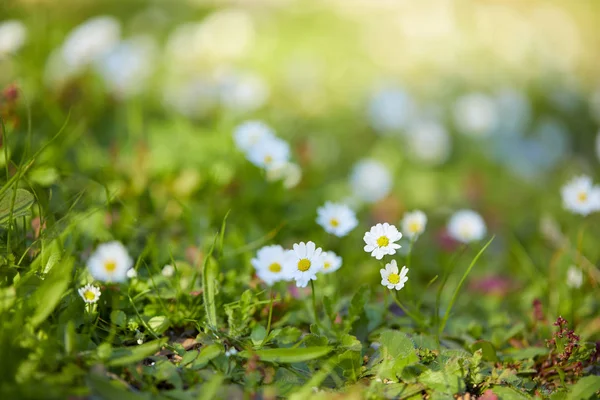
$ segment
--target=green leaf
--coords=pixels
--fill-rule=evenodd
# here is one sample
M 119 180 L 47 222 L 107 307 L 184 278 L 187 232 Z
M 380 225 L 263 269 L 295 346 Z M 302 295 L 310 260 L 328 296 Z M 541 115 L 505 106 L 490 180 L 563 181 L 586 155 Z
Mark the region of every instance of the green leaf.
M 68 258 L 55 268 L 50 273 L 39 287 L 32 298 L 32 303 L 34 307 L 34 311 L 30 320 L 33 327 L 36 327 L 48 318 L 60 301 L 63 295 L 67 289 L 71 279 L 71 272 L 74 262 L 73 258 Z
M 600 391 L 600 376 L 591 375 L 582 378 L 576 383 L 570 387 L 570 392 L 567 397 L 567 400 L 583 400 L 591 398 L 596 392 Z
M 505 386 L 494 386 L 492 389 L 493 393 L 497 395 L 501 399 L 527 400 L 533 398 L 525 393 L 517 390 L 511 387 Z
M 212 256 L 214 250 L 215 244 L 213 243 L 206 258 L 205 257 L 203 268 L 202 282 L 203 286 L 203 298 L 208 325 L 213 329 L 217 329 L 217 318 L 215 298 L 216 294 L 216 285 L 218 270 L 217 263 Z
M 255 355 L 262 361 L 268 362 L 285 363 L 295 363 L 307 361 L 319 358 L 329 353 L 333 348 L 329 346 L 319 346 L 317 347 L 293 348 L 284 348 L 266 349 L 254 351 L 243 351 L 237 354 L 243 358 L 249 358 Z
M 167 317 L 163 316 L 157 316 L 150 318 L 147 323 L 150 328 L 157 334 L 161 334 L 165 332 L 169 327 L 170 325 L 170 321 Z
M 224 378 L 221 374 L 215 374 L 207 383 L 202 386 L 201 394 L 198 400 L 208 400 L 216 398 L 217 391 L 221 388 Z
M 192 350 L 188 351 L 184 354 L 180 363 L 181 366 L 185 366 L 195 361 L 199 354 L 199 351 L 195 350 Z
M 110 318 L 111 322 L 117 326 L 122 328 L 126 326 L 127 321 L 127 317 L 125 313 L 123 311 L 119 310 L 112 310 L 110 314 Z
M 492 343 L 484 340 L 477 341 L 471 346 L 471 350 L 474 352 L 480 349 L 482 350 L 482 356 L 485 361 L 497 362 L 498 358 L 496 354 L 496 350 Z
M 0 288 L 0 313 L 10 309 L 14 303 L 16 298 L 16 290 L 14 286 L 10 286 L 5 288 Z
M 34 202 L 34 196 L 26 190 L 18 188 L 16 189 L 16 193 L 12 190 L 7 191 L 0 199 L 0 225 L 5 225 L 9 222 L 10 216 L 14 219 L 24 216 L 29 215 L 29 210 Z M 12 214 L 10 213 L 12 208 Z
M 118 381 L 111 381 L 97 375 L 88 375 L 87 382 L 88 386 L 94 394 L 95 394 L 100 398 L 106 400 L 112 399 L 127 400 L 137 400 L 150 399 L 150 393 L 140 394 L 142 393 L 135 393 L 131 391 L 122 383 Z
M 200 369 L 204 367 L 213 359 L 217 357 L 223 353 L 223 346 L 216 344 L 212 344 L 207 346 L 206 346 L 201 349 L 198 356 L 191 365 L 191 369 Z
M 261 325 L 256 325 L 252 330 L 251 335 L 250 337 L 254 345 L 257 346 L 262 343 L 266 335 L 266 328 Z
M 154 354 L 162 348 L 167 342 L 168 338 L 162 338 L 157 340 L 151 341 L 137 346 L 125 347 L 114 349 L 107 363 L 108 366 L 121 366 L 136 363 Z
M 381 333 L 379 340 L 382 346 L 386 347 L 389 356 L 393 358 L 410 358 L 411 360 L 418 361 L 418 357 L 416 351 L 413 341 L 405 334 L 398 331 L 386 330 Z
M 528 347 L 526 348 L 509 351 L 504 352 L 502 359 L 505 360 L 520 360 L 533 359 L 540 356 L 545 356 L 549 353 L 549 349 L 545 347 Z

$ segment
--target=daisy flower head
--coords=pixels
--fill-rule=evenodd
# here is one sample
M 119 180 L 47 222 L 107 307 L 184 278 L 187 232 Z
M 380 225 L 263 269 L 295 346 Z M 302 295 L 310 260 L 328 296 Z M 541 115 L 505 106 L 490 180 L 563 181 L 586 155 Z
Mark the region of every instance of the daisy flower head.
M 284 162 L 275 164 L 269 167 L 266 172 L 266 179 L 271 182 L 281 180 L 285 188 L 289 189 L 293 188 L 299 184 L 302 178 L 302 171 L 299 165 L 295 163 L 291 162 Z
M 238 148 L 243 151 L 246 152 L 250 151 L 253 147 L 259 145 L 263 140 L 267 140 L 275 138 L 275 134 L 272 128 L 262 121 L 254 120 L 249 120 L 238 125 L 235 129 L 233 134 L 235 143 Z
M 331 251 L 323 252 L 324 263 L 323 264 L 323 268 L 321 272 L 326 273 L 331 273 L 337 271 L 342 265 L 342 257 L 338 256 L 338 255 Z
M 175 273 L 175 269 L 172 265 L 168 264 L 164 266 L 161 272 L 161 273 L 163 276 L 168 278 L 173 277 L 173 276 Z
M 314 242 L 310 241 L 306 243 L 302 242 L 293 245 L 293 250 L 289 250 L 290 258 L 294 261 L 289 264 L 289 271 L 291 278 L 295 280 L 297 287 L 306 287 L 309 281 L 317 279 L 315 275 L 323 269 L 325 260 L 321 248 L 317 248 Z
M 91 284 L 88 284 L 78 289 L 79 294 L 85 303 L 92 304 L 97 302 L 100 298 L 101 292 L 99 288 Z
M 247 156 L 248 160 L 257 166 L 268 170 L 272 167 L 288 162 L 290 155 L 290 145 L 285 141 L 276 137 L 262 140 L 259 144 L 253 147 L 248 151 Z
M 577 289 L 581 287 L 583 283 L 583 274 L 581 270 L 575 266 L 570 266 L 567 272 L 567 278 L 566 282 L 568 287 L 572 288 Z
M 404 217 L 401 224 L 402 230 L 406 236 L 410 239 L 416 239 L 419 235 L 423 233 L 425 229 L 427 221 L 427 217 L 425 213 L 419 210 L 414 211 L 405 213 Z
M 317 223 L 324 228 L 325 231 L 336 236 L 341 237 L 345 236 L 357 226 L 358 222 L 354 211 L 344 204 L 326 202 L 322 207 L 317 208 Z
M 477 212 L 470 210 L 460 210 L 451 216 L 447 226 L 448 234 L 455 240 L 463 243 L 467 243 L 483 239 L 487 231 L 485 223 L 482 217 Z
M 132 268 L 133 262 L 126 249 L 120 242 L 114 241 L 99 245 L 94 253 L 88 258 L 87 266 L 93 278 L 100 281 L 109 282 L 124 282 L 127 278 L 127 271 Z
M 378 161 L 369 159 L 358 162 L 354 167 L 350 178 L 350 182 L 353 194 L 358 198 L 367 203 L 374 203 L 386 197 L 390 193 L 392 186 L 392 176 L 387 167 Z
M 573 179 L 563 186 L 561 190 L 563 205 L 565 209 L 574 213 L 585 216 L 593 212 L 600 210 L 600 186 L 593 186 L 592 179 L 588 176 L 580 176 Z
M 401 290 L 404 286 L 408 279 L 407 274 L 410 270 L 404 265 L 399 272 L 398 266 L 396 260 L 392 260 L 390 263 L 386 264 L 384 269 L 380 269 L 381 279 L 382 277 L 381 284 L 389 289 Z
M 363 239 L 365 242 L 364 250 L 371 253 L 372 256 L 381 261 L 384 255 L 394 255 L 401 246 L 395 242 L 401 239 L 402 235 L 395 226 L 387 223 L 379 223 L 372 227 L 369 232 L 366 232 Z
M 251 260 L 251 263 L 255 269 L 257 276 L 269 286 L 271 286 L 276 282 L 290 279 L 289 272 L 290 268 L 289 263 L 293 263 L 293 260 L 288 252 L 279 245 L 271 245 L 269 246 L 265 246 L 258 250 L 256 257 Z

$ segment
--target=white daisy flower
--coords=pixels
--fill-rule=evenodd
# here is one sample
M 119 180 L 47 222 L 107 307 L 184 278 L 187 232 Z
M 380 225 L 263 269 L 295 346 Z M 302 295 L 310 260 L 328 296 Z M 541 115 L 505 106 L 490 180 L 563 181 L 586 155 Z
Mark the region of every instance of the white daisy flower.
M 568 287 L 577 289 L 581 287 L 583 283 L 583 274 L 581 270 L 575 266 L 570 266 L 567 272 L 567 278 L 566 282 Z
M 379 223 L 372 227 L 369 232 L 366 232 L 363 239 L 365 242 L 364 250 L 371 253 L 372 256 L 379 260 L 383 258 L 384 255 L 394 255 L 401 246 L 395 242 L 401 239 L 402 235 L 395 226 L 387 223 Z
M 297 287 L 306 287 L 309 281 L 317 279 L 316 274 L 322 270 L 324 265 L 324 257 L 321 248 L 316 248 L 315 243 L 310 241 L 306 243 L 302 242 L 293 245 L 293 250 L 289 250 L 290 257 L 293 259 L 293 263 L 289 263 L 289 271 L 291 278 L 295 280 Z
M 133 261 L 130 257 L 125 247 L 120 242 L 114 241 L 99 245 L 95 251 L 88 260 L 87 265 L 91 275 L 97 280 L 107 282 L 124 282 L 127 278 L 127 271 L 133 266 Z
M 283 185 L 286 189 L 290 189 L 298 185 L 301 180 L 302 176 L 302 171 L 299 165 L 295 163 L 291 162 L 284 162 L 275 164 L 269 167 L 266 172 L 266 179 L 271 182 L 275 181 L 282 180 Z
M 262 121 L 254 120 L 250 120 L 238 125 L 235 129 L 233 134 L 236 145 L 239 149 L 245 152 L 249 151 L 254 147 L 259 145 L 264 140 L 268 140 L 274 138 L 275 134 L 272 128 Z
M 78 289 L 78 292 L 86 304 L 87 303 L 92 304 L 97 302 L 100 298 L 101 292 L 99 288 L 90 284 L 88 284 Z
M 228 110 L 239 113 L 251 112 L 261 107 L 267 102 L 270 95 L 269 88 L 264 80 L 260 76 L 250 73 L 236 73 L 234 74 L 225 74 L 222 78 L 219 88 L 221 104 Z
M 328 233 L 341 237 L 345 236 L 357 226 L 358 222 L 354 211 L 344 204 L 327 202 L 323 206 L 318 208 L 317 211 L 318 216 L 316 222 Z
M 414 239 L 424 232 L 426 225 L 427 221 L 427 217 L 425 213 L 419 210 L 414 211 L 405 213 L 404 217 L 401 224 L 402 230 L 406 236 L 410 239 Z
M 227 351 L 226 349 L 225 356 L 228 357 L 235 356 L 238 352 L 238 350 L 234 347 L 230 347 Z
M 353 193 L 356 197 L 368 203 L 374 203 L 384 198 L 390 193 L 392 185 L 392 176 L 389 170 L 381 163 L 375 160 L 368 159 L 358 162 L 354 167 L 351 175 L 350 182 Z
M 481 240 L 485 235 L 487 230 L 483 219 L 477 212 L 470 210 L 461 210 L 453 214 L 449 221 L 447 226 L 448 234 L 454 239 L 461 242 L 466 243 L 473 241 Z
M 456 102 L 454 108 L 454 117 L 457 128 L 459 132 L 472 137 L 482 137 L 490 135 L 496 127 L 499 121 L 498 110 L 494 99 L 487 95 L 482 93 L 472 93 L 459 98 Z
M 389 87 L 378 91 L 372 97 L 369 106 L 369 117 L 372 127 L 379 132 L 384 133 L 388 133 L 398 131 L 404 128 L 410 120 L 411 112 L 413 108 L 412 100 L 406 92 L 398 88 L 393 87 Z
M 416 159 L 427 165 L 435 166 L 442 164 L 447 161 L 451 153 L 451 138 L 444 126 L 436 122 L 430 121 L 422 121 L 413 124 L 408 132 L 407 138 L 408 142 L 409 154 Z
M 120 22 L 113 17 L 109 16 L 99 16 L 90 19 L 73 29 L 63 43 L 61 52 L 62 58 L 69 69 L 77 70 L 90 64 L 96 61 L 110 50 L 119 42 L 121 31 Z
M 381 284 L 389 289 L 401 290 L 404 286 L 408 279 L 407 274 L 410 270 L 404 265 L 399 273 L 398 266 L 396 260 L 392 260 L 390 263 L 386 264 L 385 269 L 380 269 L 381 279 L 382 277 Z
M 128 278 L 132 279 L 137 277 L 137 271 L 133 268 L 132 268 L 128 270 L 126 274 L 127 278 Z
M 168 278 L 173 277 L 173 276 L 175 273 L 175 268 L 171 265 L 168 264 L 164 266 L 161 272 L 161 273 L 163 276 Z
M 267 140 L 263 140 L 260 144 L 251 148 L 247 154 L 248 160 L 257 166 L 266 169 L 288 162 L 290 154 L 290 148 L 288 142 L 276 137 L 274 137 Z
M 288 252 L 279 245 L 271 245 L 269 246 L 265 246 L 258 250 L 256 257 L 251 260 L 251 263 L 255 269 L 257 276 L 269 286 L 271 286 L 276 282 L 291 279 L 289 275 L 290 266 L 288 264 L 293 263 L 294 261 Z
M 15 20 L 7 20 L 0 23 L 0 59 L 3 55 L 14 53 L 20 49 L 26 41 L 27 35 L 27 29 L 21 21 Z
M 585 216 L 593 212 L 600 210 L 600 186 L 594 186 L 590 177 L 586 176 L 581 176 L 573 179 L 562 187 L 561 191 L 563 204 L 564 208 L 571 212 Z
M 342 257 L 339 256 L 332 251 L 323 252 L 324 261 L 323 266 L 323 270 L 320 272 L 327 273 L 331 273 L 337 271 L 342 265 Z

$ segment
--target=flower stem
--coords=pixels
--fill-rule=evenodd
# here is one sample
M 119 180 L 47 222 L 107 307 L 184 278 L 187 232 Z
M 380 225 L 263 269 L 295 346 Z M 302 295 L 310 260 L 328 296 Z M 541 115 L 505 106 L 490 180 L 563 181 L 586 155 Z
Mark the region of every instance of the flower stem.
M 395 295 L 392 295 L 392 297 L 396 303 L 402 310 L 406 315 L 410 317 L 413 321 L 419 325 L 423 325 L 423 320 L 418 316 L 409 311 L 400 301 L 398 298 L 399 292 L 400 291 L 396 291 Z
M 324 331 L 323 327 L 322 327 L 318 318 L 318 314 L 315 291 L 314 280 L 311 280 L 310 283 L 311 283 L 312 301 L 314 316 L 314 321 L 317 326 L 322 330 Z
M 271 326 L 272 317 L 273 305 L 273 291 L 271 288 L 269 294 L 270 299 L 269 306 L 268 321 L 266 330 L 266 334 L 265 339 L 267 338 L 270 332 Z

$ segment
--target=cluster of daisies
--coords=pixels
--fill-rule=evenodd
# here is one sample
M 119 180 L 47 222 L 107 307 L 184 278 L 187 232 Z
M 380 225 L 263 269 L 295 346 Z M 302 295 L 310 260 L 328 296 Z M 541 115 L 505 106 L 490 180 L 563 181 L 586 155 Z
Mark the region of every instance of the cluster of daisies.
M 600 186 L 594 185 L 592 179 L 588 176 L 583 175 L 583 176 L 576 177 L 564 185 L 561 190 L 562 199 L 564 208 L 570 212 L 584 216 L 586 216 L 594 212 L 600 211 Z
M 290 161 L 290 146 L 286 141 L 276 136 L 274 130 L 264 122 L 255 120 L 251 120 L 242 123 L 236 127 L 233 134 L 236 145 L 239 149 L 245 153 L 247 159 L 256 166 L 265 170 L 267 179 L 271 181 L 281 180 L 286 188 L 292 188 L 298 184 L 302 175 L 300 167 L 296 164 Z

